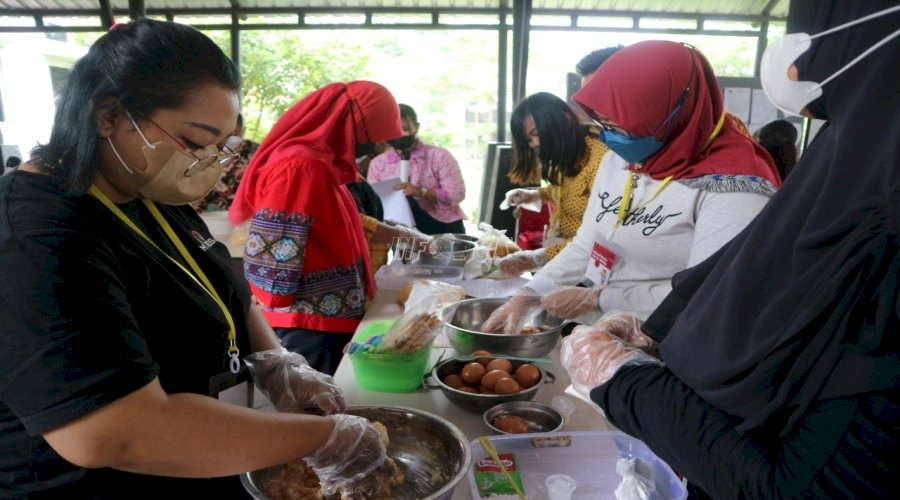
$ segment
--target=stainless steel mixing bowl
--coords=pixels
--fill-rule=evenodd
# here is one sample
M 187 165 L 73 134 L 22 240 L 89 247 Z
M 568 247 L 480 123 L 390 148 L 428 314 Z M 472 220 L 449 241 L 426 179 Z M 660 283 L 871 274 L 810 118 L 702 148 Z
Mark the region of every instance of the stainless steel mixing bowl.
M 531 387 L 512 394 L 489 394 L 471 393 L 452 388 L 443 382 L 444 377 L 450 374 L 459 374 L 465 364 L 472 362 L 450 358 L 437 363 L 432 370 L 431 376 L 426 379 L 426 386 L 439 387 L 443 393 L 450 401 L 467 410 L 471 411 L 480 412 L 501 403 L 512 401 L 527 401 L 533 398 L 542 384 L 555 382 L 555 377 L 550 374 L 538 365 L 533 365 L 539 369 L 541 376 L 537 383 Z M 514 371 L 525 362 L 517 360 L 510 360 Z
M 451 498 L 454 488 L 465 476 L 471 463 L 471 454 L 467 438 L 456 426 L 441 417 L 417 409 L 392 406 L 356 406 L 347 408 L 346 413 L 359 416 L 382 423 L 387 428 L 390 442 L 387 453 L 397 464 L 405 475 L 405 482 L 392 490 L 392 497 L 398 499 L 446 500 Z M 241 481 L 247 491 L 256 499 L 266 500 L 263 490 L 266 482 L 280 473 L 281 465 L 265 469 L 242 474 Z
M 475 243 L 451 237 L 435 237 L 426 248 L 406 247 L 397 249 L 397 253 L 403 264 L 410 264 L 436 266 L 450 266 L 463 267 L 474 251 Z
M 486 350 L 492 353 L 524 357 L 541 357 L 553 350 L 564 326 L 564 320 L 550 316 L 546 311 L 542 311 L 522 325 L 539 329 L 538 333 L 528 334 L 494 334 L 481 331 L 481 326 L 493 311 L 509 300 L 504 298 L 475 298 L 461 301 L 445 308 L 443 313 L 444 329 L 450 343 L 456 351 L 462 354 L 469 354 L 477 350 Z

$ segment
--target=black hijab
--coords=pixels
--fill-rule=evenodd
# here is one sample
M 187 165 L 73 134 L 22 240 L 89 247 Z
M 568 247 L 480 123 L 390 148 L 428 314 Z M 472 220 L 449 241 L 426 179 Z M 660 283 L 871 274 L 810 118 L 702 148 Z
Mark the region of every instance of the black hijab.
M 814 401 L 900 387 L 898 353 L 900 327 L 898 294 L 900 211 L 900 37 L 889 42 L 823 87 L 823 95 L 807 107 L 817 115 L 828 120 L 775 197 L 742 233 L 706 261 L 675 276 L 672 292 L 645 324 L 645 332 L 660 341 L 661 354 L 671 371 L 711 404 L 740 419 L 738 429 L 745 431 L 764 426 L 786 434 Z M 899 27 L 899 11 L 814 40 L 810 50 L 796 62 L 801 80 L 822 81 Z M 791 0 L 787 32 L 816 33 L 897 4 L 893 1 L 839 0 L 827 3 L 816 0 Z

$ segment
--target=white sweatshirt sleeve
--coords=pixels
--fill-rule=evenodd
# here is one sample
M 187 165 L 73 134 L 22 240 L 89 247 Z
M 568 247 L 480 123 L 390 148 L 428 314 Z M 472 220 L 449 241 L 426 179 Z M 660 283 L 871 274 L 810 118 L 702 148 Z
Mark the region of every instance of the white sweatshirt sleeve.
M 607 165 L 607 161 L 612 155 L 605 155 L 595 176 L 587 206 L 584 213 L 581 224 L 572 241 L 546 265 L 536 273 L 528 287 L 540 295 L 545 294 L 560 286 L 579 284 L 584 276 L 593 243 L 602 230 L 600 225 L 594 218 L 596 214 L 600 212 L 600 200 L 599 196 L 600 184 L 597 180 L 604 168 L 615 168 Z
M 695 221 L 687 267 L 691 267 L 701 262 L 721 248 L 746 227 L 768 202 L 769 198 L 761 194 L 740 192 L 724 193 L 704 192 L 697 197 L 694 212 Z M 649 315 L 662 301 L 671 290 L 671 279 L 664 280 L 632 281 L 612 281 L 601 292 L 599 302 L 602 311 L 627 310 L 635 312 L 642 316 Z

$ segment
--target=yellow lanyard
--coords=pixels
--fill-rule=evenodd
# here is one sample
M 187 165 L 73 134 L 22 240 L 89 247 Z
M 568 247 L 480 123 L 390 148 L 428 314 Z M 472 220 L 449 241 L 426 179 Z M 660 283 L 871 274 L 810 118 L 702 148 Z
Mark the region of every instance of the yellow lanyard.
M 719 133 L 723 127 L 726 115 L 724 111 L 723 111 L 720 117 L 714 130 L 704 145 L 701 151 L 705 150 L 711 143 Z
M 153 202 L 145 199 L 142 201 L 162 228 L 164 232 L 193 270 L 194 274 L 174 258 L 164 251 L 147 235 L 100 190 L 93 184 L 89 189 L 89 193 L 100 201 L 133 231 L 142 237 L 183 271 L 199 286 L 210 295 L 220 308 L 229 326 L 227 354 L 230 358 L 229 368 L 231 372 L 237 374 L 240 369 L 240 353 L 236 343 L 236 328 L 231 314 L 211 283 Z
M 626 179 L 626 183 L 617 220 L 614 228 L 618 228 L 627 216 L 632 210 L 631 206 L 633 195 L 633 191 L 641 174 L 633 173 Z M 674 176 L 670 175 L 663 180 L 654 190 L 646 200 L 642 200 L 635 210 L 651 202 L 669 183 Z M 726 115 L 723 111 L 712 133 L 701 150 L 705 150 L 719 133 L 723 126 Z
M 626 183 L 618 214 L 617 221 L 613 228 L 618 228 L 630 212 L 633 212 L 632 208 L 633 190 L 637 185 L 640 174 L 632 173 L 626 179 Z M 659 195 L 665 187 L 669 184 L 674 176 L 670 175 L 657 185 L 648 198 L 640 202 L 638 206 L 634 207 L 634 211 L 644 206 L 649 203 Z

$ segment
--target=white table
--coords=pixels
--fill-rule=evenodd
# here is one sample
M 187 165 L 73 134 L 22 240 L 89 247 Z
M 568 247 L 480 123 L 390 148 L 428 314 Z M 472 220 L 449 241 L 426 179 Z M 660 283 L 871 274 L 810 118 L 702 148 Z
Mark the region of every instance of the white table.
M 343 391 L 348 405 L 390 405 L 417 408 L 441 416 L 456 425 L 470 441 L 491 433 L 482 421 L 482 414 L 466 410 L 449 401 L 439 389 L 422 389 L 409 393 L 388 393 L 368 391 L 357 387 L 353 367 L 346 355 L 339 365 L 334 378 Z M 602 430 L 612 429 L 596 406 L 574 397 L 568 396 L 575 408 L 563 430 L 571 431 Z M 369 306 L 360 328 L 373 321 L 398 319 L 402 314 L 402 309 L 397 300 L 397 292 L 379 291 Z M 549 405 L 554 396 L 563 395 L 571 380 L 559 364 L 559 345 L 548 356 L 554 363 L 544 367 L 556 377 L 555 383 L 541 385 L 533 400 Z M 446 358 L 454 356 L 456 352 L 446 342 L 445 338 L 439 337 L 433 346 L 429 366 L 433 366 L 441 357 Z M 457 500 L 470 499 L 469 483 L 464 479 L 455 489 L 452 499 Z

